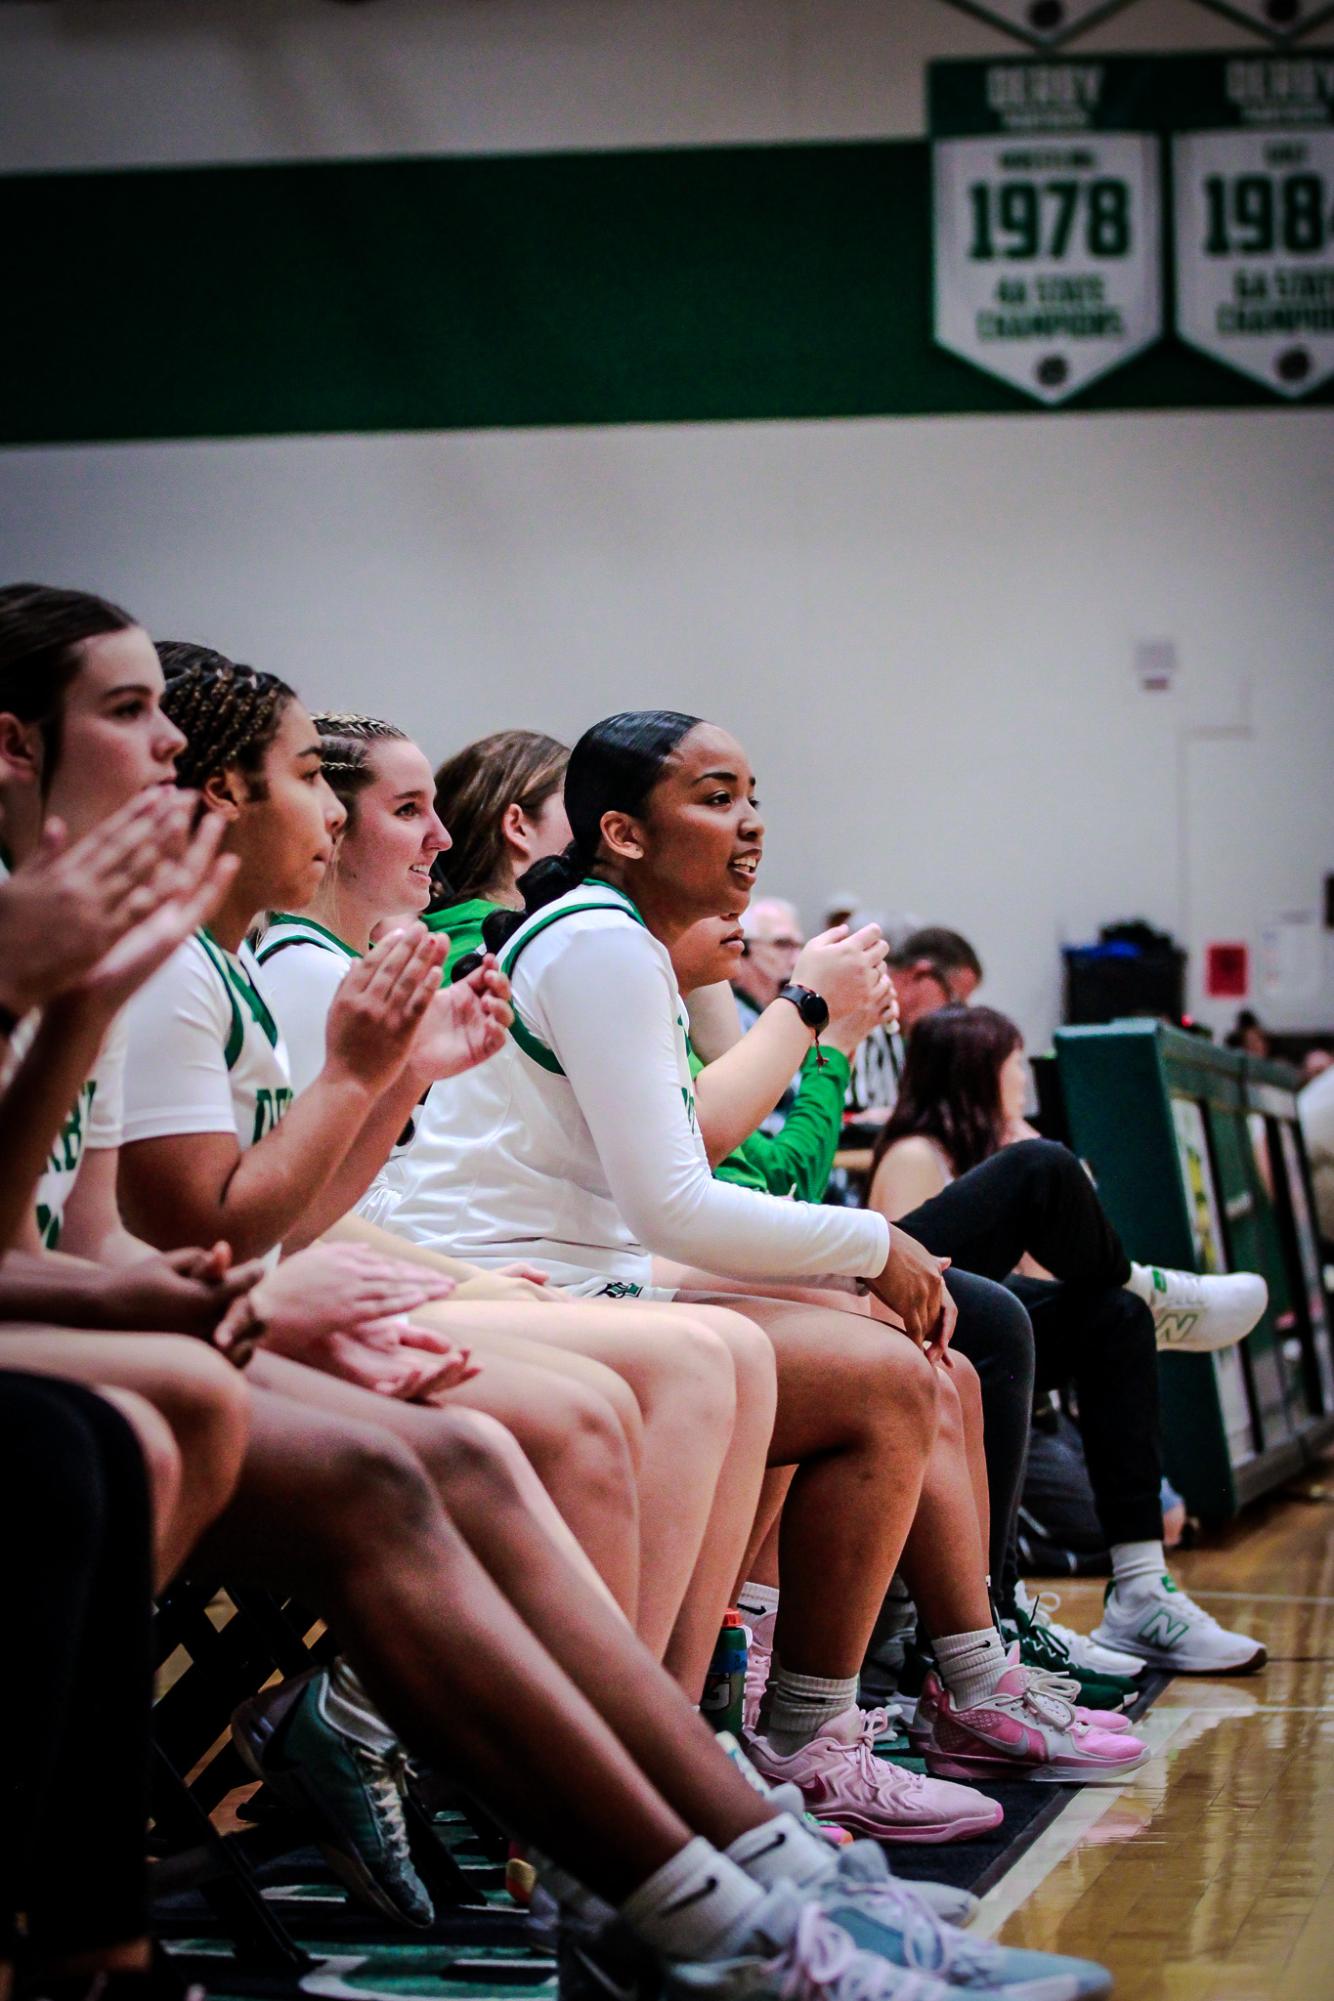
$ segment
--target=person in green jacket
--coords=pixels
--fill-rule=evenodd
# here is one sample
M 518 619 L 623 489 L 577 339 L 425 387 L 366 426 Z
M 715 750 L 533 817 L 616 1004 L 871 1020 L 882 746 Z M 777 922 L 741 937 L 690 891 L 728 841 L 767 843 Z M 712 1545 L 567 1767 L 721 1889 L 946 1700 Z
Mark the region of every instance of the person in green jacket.
M 873 998 L 876 989 L 839 980 L 829 984 L 830 1019 L 818 1042 L 801 1061 L 796 1099 L 780 1131 L 773 1135 L 757 1129 L 714 1165 L 715 1177 L 772 1194 L 817 1203 L 823 1200 L 839 1142 L 853 1055 L 864 1036 L 883 1020 L 883 1006 Z M 720 918 L 693 926 L 672 948 L 673 965 L 687 1000 L 700 989 L 728 983 L 741 950 L 743 933 L 736 919 Z M 692 1073 L 697 1077 L 707 1066 L 692 1044 L 689 1049 Z M 857 940 L 844 940 L 840 955 L 851 961 L 856 955 Z

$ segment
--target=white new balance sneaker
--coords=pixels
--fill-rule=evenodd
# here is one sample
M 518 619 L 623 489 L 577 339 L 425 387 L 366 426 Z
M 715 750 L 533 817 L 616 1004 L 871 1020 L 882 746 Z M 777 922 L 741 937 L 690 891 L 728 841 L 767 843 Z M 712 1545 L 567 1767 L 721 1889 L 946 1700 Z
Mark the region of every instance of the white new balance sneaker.
M 1128 1597 L 1113 1583 L 1107 1589 L 1102 1621 L 1093 1634 L 1095 1640 L 1169 1673 L 1218 1674 L 1244 1673 L 1262 1668 L 1267 1658 L 1266 1647 L 1251 1637 L 1225 1630 L 1166 1575 L 1158 1581 Z
M 1263 1315 L 1268 1301 L 1267 1282 L 1257 1274 L 1205 1275 L 1132 1263 L 1126 1287 L 1147 1303 L 1153 1315 L 1159 1349 L 1168 1352 L 1212 1352 L 1228 1348 L 1245 1338 Z
M 1059 1594 L 1052 1591 L 1031 1595 L 1022 1579 L 1015 1589 L 1015 1605 L 1040 1628 L 1051 1633 L 1064 1648 L 1074 1666 L 1088 1674 L 1131 1679 L 1143 1672 L 1144 1663 L 1142 1659 L 1100 1644 L 1092 1638 L 1056 1621 L 1053 1615 L 1060 1605 Z

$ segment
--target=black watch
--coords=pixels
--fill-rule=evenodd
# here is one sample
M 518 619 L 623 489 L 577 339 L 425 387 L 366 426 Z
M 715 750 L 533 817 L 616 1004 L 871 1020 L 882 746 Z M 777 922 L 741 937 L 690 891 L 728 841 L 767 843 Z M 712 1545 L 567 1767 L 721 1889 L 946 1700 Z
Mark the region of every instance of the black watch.
M 788 1001 L 795 1007 L 802 1021 L 813 1033 L 819 1066 L 824 1067 L 825 1059 L 819 1045 L 819 1038 L 829 1021 L 829 1008 L 823 997 L 813 990 L 797 984 L 789 984 L 781 990 L 778 998 Z

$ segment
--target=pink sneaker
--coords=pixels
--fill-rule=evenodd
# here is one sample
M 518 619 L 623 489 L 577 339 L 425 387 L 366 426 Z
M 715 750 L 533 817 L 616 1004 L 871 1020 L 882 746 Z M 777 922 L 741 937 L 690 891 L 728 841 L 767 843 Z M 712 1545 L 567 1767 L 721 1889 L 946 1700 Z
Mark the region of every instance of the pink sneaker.
M 1090 1709 L 1079 1705 L 1074 1699 L 1078 1692 L 1078 1682 L 1072 1677 L 1061 1676 L 1051 1671 L 1025 1667 L 1029 1683 L 1068 1702 L 1078 1721 L 1095 1730 L 1110 1735 L 1122 1735 L 1131 1731 L 1131 1720 L 1121 1712 Z M 939 1697 L 944 1691 L 938 1676 L 932 1671 L 927 1677 L 911 1721 L 905 1727 L 914 1755 L 924 1756 L 930 1742 L 931 1728 Z
M 1054 1783 L 1120 1780 L 1143 1765 L 1151 1754 L 1143 1742 L 1134 1736 L 1101 1728 L 1101 1712 L 1082 1712 L 1060 1691 L 1070 1685 L 1058 1677 L 1020 1665 L 1017 1648 L 1011 1650 L 1010 1664 L 991 1697 L 961 1711 L 934 1672 L 928 1674 L 909 1739 L 933 1773 L 951 1778 L 994 1779 L 1019 1777 Z
M 749 1735 L 747 1753 L 761 1774 L 774 1785 L 789 1782 L 798 1786 L 808 1810 L 837 1820 L 843 1827 L 884 1842 L 903 1841 L 938 1843 L 977 1835 L 997 1825 L 1004 1818 L 1001 1806 L 973 1789 L 916 1774 L 875 1755 L 874 1744 L 890 1725 L 886 1711 L 862 1712 L 855 1707 L 825 1723 L 808 1745 L 787 1756 L 778 1755 L 763 1736 Z

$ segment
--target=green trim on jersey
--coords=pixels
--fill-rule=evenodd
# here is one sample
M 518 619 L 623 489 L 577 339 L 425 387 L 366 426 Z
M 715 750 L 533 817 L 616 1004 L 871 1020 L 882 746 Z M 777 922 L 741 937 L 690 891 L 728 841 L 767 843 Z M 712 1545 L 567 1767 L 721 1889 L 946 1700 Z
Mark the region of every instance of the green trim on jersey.
M 590 911 L 622 910 L 643 928 L 647 929 L 645 921 L 633 902 L 620 890 L 595 878 L 586 878 L 583 887 L 602 889 L 618 900 L 615 904 L 587 901 L 538 913 L 510 942 L 500 956 L 500 969 L 510 979 L 518 958 L 529 943 L 561 918 Z M 552 1074 L 564 1076 L 563 1068 L 553 1051 L 523 1023 L 511 993 L 512 1020 L 509 1033 L 520 1048 L 537 1064 Z
M 279 950 L 291 945 L 309 943 L 326 950 L 334 950 L 350 959 L 357 959 L 363 956 L 328 928 L 308 916 L 275 911 L 254 955 L 261 966 Z M 281 929 L 283 936 L 274 936 Z
M 447 932 L 450 941 L 448 954 L 442 968 L 442 985 L 450 985 L 457 962 L 469 953 L 486 951 L 482 927 L 489 914 L 507 907 L 482 898 L 473 898 L 429 912 L 423 919 L 426 928 L 434 933 Z
M 238 999 L 244 1004 L 273 1047 L 277 1047 L 280 1038 L 277 1024 L 262 996 L 204 926 L 195 935 L 223 983 L 231 1008 L 231 1024 L 224 1052 L 226 1066 L 229 1071 L 234 1068 L 244 1046 L 244 1023 Z

